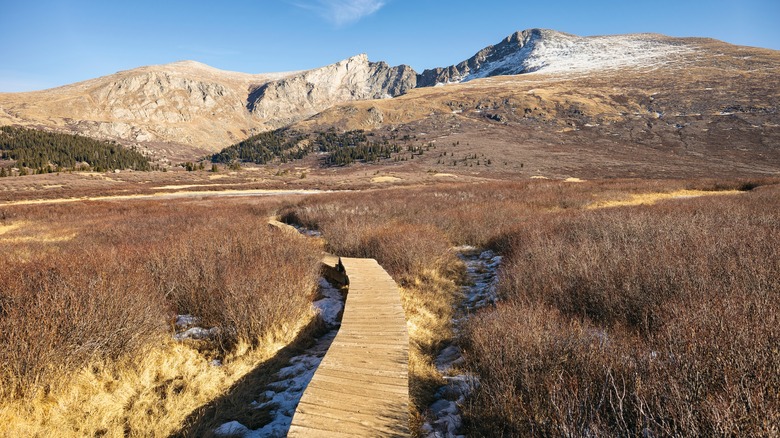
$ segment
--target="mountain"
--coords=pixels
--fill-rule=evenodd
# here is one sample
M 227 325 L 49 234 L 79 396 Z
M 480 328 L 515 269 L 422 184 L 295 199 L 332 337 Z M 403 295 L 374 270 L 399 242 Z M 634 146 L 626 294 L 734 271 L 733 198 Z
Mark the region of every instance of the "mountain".
M 191 61 L 140 68 L 54 89 L 28 93 L 0 94 L 0 125 L 14 124 L 82 134 L 144 148 L 157 159 L 185 160 L 211 153 L 258 133 L 281 128 L 302 134 L 338 130 L 369 130 L 389 141 L 407 137 L 406 146 L 447 142 L 459 145 L 447 151 L 459 166 L 458 156 L 492 156 L 491 162 L 507 163 L 491 171 L 510 173 L 537 172 L 564 175 L 591 170 L 605 175 L 628 176 L 652 171 L 661 176 L 718 171 L 776 174 L 780 168 L 777 146 L 780 142 L 780 55 L 778 51 L 736 46 L 710 39 L 643 34 L 582 37 L 551 30 L 533 29 L 513 34 L 458 64 L 417 73 L 406 65 L 392 67 L 360 55 L 323 67 L 306 71 L 257 75 L 224 71 Z M 418 164 L 441 166 L 445 160 L 423 158 Z
M 335 104 L 360 99 L 372 99 L 396 96 L 415 86 L 416 75 L 408 66 L 390 67 L 385 63 L 371 63 L 364 54 L 328 66 L 301 72 L 262 74 L 247 74 L 220 70 L 192 61 L 143 67 L 53 89 L 26 93 L 0 94 L 0 125 L 17 125 L 46 128 L 139 146 L 159 158 L 182 160 L 213 152 L 247 137 L 252 133 L 276 128 L 312 115 Z
M 418 76 L 417 83 L 420 87 L 462 82 L 480 78 L 503 75 L 514 75 L 535 72 L 573 72 L 582 73 L 598 70 L 644 66 L 660 66 L 678 59 L 694 50 L 685 40 L 671 38 L 656 34 L 642 34 L 582 37 L 546 29 L 532 29 L 515 33 L 497 44 L 483 49 L 467 60 L 449 67 L 426 70 Z
M 419 87 L 395 99 L 340 104 L 288 127 L 294 133 L 321 132 L 328 129 L 371 131 L 376 142 L 382 139 L 399 144 L 403 150 L 427 150 L 423 155 L 402 154 L 403 166 L 445 173 L 458 171 L 491 175 L 581 177 L 658 177 L 780 175 L 780 51 L 738 46 L 704 38 L 674 38 L 649 34 L 582 38 L 557 32 L 532 30 L 515 34 L 456 66 L 424 72 L 418 79 Z M 523 74 L 504 76 L 502 72 Z
M 390 98 L 403 94 L 416 86 L 416 73 L 408 66 L 389 67 L 385 62 L 371 63 L 365 53 L 337 63 L 270 82 L 258 87 L 250 93 L 247 108 L 253 116 L 279 127 L 315 114 L 337 103 L 359 100 Z

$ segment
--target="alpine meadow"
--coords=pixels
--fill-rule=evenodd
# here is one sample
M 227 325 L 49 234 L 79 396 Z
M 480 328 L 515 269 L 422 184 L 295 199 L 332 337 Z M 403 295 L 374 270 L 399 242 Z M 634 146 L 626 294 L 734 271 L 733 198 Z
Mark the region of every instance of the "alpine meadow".
M 535 28 L 512 33 L 459 63 L 420 71 L 358 55 L 322 67 L 278 73 L 234 73 L 191 60 L 145 66 L 54 88 L 0 94 L 0 397 L 0 436 L 115 437 L 304 437 L 731 436 L 772 437 L 780 434 L 780 52 L 701 37 L 675 37 L 652 33 L 586 36 Z M 319 2 L 284 5 L 299 15 L 326 21 L 335 35 L 379 18 L 394 2 Z

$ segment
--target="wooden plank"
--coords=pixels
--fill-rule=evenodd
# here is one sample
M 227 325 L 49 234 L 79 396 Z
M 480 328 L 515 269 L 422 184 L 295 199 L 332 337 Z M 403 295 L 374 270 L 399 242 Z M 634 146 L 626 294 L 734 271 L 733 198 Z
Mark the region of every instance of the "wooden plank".
M 341 328 L 304 393 L 295 413 L 288 436 L 297 437 L 359 436 L 364 437 L 409 437 L 408 412 L 408 336 L 404 314 L 397 285 L 381 266 L 373 259 L 342 258 L 341 262 L 348 278 L 349 286 Z

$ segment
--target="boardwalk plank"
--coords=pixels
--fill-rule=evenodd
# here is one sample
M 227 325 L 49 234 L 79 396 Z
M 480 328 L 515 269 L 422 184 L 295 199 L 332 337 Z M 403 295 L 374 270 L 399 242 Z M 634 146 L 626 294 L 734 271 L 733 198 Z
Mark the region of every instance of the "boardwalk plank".
M 350 436 L 373 437 L 400 437 L 409 435 L 408 416 L 408 337 L 404 314 L 397 285 L 374 259 L 341 258 L 350 282 L 341 328 L 306 390 L 296 410 L 288 437 L 329 437 Z

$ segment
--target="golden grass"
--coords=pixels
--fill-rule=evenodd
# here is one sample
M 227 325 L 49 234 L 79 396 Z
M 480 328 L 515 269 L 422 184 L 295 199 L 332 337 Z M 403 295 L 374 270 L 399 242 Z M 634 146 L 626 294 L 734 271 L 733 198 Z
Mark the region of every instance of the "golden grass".
M 139 200 L 154 200 L 164 198 L 168 199 L 173 198 L 202 197 L 233 196 L 249 196 L 273 194 L 277 193 L 282 194 L 286 193 L 297 194 L 311 194 L 318 193 L 318 190 L 286 190 L 282 189 L 278 190 L 266 189 L 228 189 L 230 190 L 208 191 L 188 191 L 162 192 L 150 194 L 117 195 L 97 196 L 74 198 L 30 199 L 0 203 L 0 207 L 18 206 L 25 205 L 37 205 L 70 203 L 88 201 L 116 201 Z
M 374 177 L 370 180 L 374 183 L 378 183 L 391 182 L 399 181 L 402 179 L 397 177 L 391 176 L 376 176 L 378 177 Z
M 23 224 L 22 222 L 15 222 L 17 223 L 4 224 L 0 225 L 0 236 L 5 234 L 16 230 L 20 228 Z
M 3 426 L 0 436 L 7 437 L 32 436 L 80 437 L 84 436 L 133 437 L 167 436 L 180 430 L 188 416 L 195 410 L 221 395 L 228 388 L 292 341 L 314 316 L 312 311 L 309 320 L 301 319 L 292 326 L 279 328 L 275 333 L 268 334 L 260 343 L 261 348 L 252 348 L 246 344 L 239 345 L 234 353 L 225 358 L 223 365 L 216 366 L 195 349 L 184 344 L 168 341 L 135 358 L 116 362 L 95 362 L 75 372 L 68 382 L 34 398 L 0 402 L 0 422 Z
M 241 184 L 229 183 L 216 183 L 214 184 L 190 184 L 170 185 L 158 186 L 152 187 L 152 190 L 177 190 L 193 188 L 205 188 L 220 187 L 240 185 Z
M 0 437 L 35 436 L 167 436 L 181 430 L 202 407 L 223 396 L 229 389 L 300 336 L 308 336 L 315 316 L 311 304 L 319 268 L 319 246 L 306 239 L 296 239 L 268 230 L 266 218 L 275 201 L 265 198 L 133 203 L 92 203 L 83 205 L 27 206 L 1 210 L 0 233 L 0 332 L 6 342 L 0 348 Z M 172 315 L 185 313 L 200 316 L 202 326 L 220 328 L 217 339 L 177 343 L 172 340 Z M 78 240 L 67 241 L 50 238 L 79 234 Z M 222 365 L 211 364 L 218 357 Z
M 681 199 L 708 196 L 732 195 L 739 194 L 744 192 L 737 190 L 712 191 L 683 189 L 669 192 L 657 192 L 633 194 L 624 199 L 597 201 L 587 206 L 587 209 L 592 209 L 607 208 L 625 206 L 652 205 L 661 201 L 673 199 Z
M 419 430 L 425 420 L 425 410 L 434 400 L 433 396 L 438 388 L 446 383 L 434 364 L 436 357 L 442 346 L 453 341 L 454 337 L 452 322 L 454 316 L 458 287 L 452 279 L 444 277 L 440 270 L 425 270 L 401 288 L 401 298 L 407 320 L 407 327 L 410 341 L 409 358 L 409 380 L 411 431 Z
M 66 242 L 73 239 L 78 235 L 75 231 L 69 228 L 55 228 L 42 223 L 37 223 L 29 221 L 16 221 L 18 222 L 0 225 L 0 244 L 43 243 L 53 243 Z

